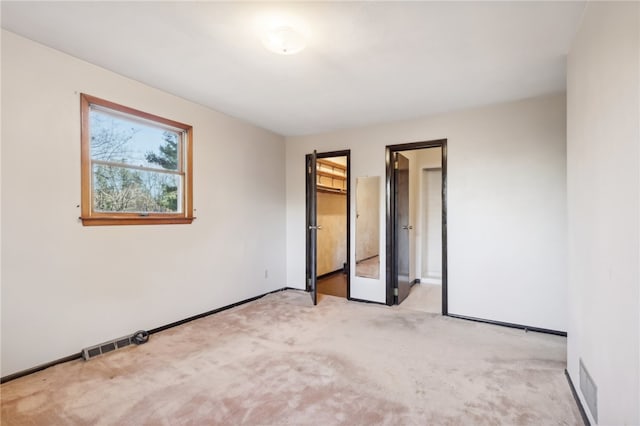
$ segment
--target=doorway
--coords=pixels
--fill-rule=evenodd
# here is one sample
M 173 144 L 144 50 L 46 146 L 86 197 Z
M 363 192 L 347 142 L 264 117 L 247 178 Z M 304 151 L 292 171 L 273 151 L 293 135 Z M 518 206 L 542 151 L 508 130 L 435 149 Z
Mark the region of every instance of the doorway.
M 349 265 L 350 237 L 350 150 L 321 153 L 314 153 L 306 156 L 307 178 L 306 192 L 307 234 L 306 242 L 307 250 L 306 263 L 307 289 L 311 294 L 314 304 L 325 295 L 350 299 L 350 269 Z
M 386 301 L 387 305 L 400 304 L 406 300 L 405 305 L 415 305 L 416 309 L 447 315 L 448 311 L 447 296 L 447 229 L 446 224 L 447 140 L 439 140 L 386 146 L 387 190 L 387 228 Z
M 433 285 L 442 285 L 442 241 L 441 237 L 442 223 L 442 200 L 441 196 L 442 184 L 442 167 L 435 167 L 430 165 L 419 169 L 421 182 L 420 183 L 420 196 L 419 207 L 420 217 L 416 218 L 421 222 L 420 249 L 417 269 L 418 269 L 421 282 Z

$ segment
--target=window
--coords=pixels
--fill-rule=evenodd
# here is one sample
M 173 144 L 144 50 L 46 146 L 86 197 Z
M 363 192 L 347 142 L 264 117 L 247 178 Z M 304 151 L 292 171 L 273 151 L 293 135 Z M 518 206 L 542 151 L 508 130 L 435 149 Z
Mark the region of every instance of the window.
M 192 127 L 187 125 L 139 111 L 81 93 L 82 129 L 81 133 L 82 173 L 82 221 L 85 226 L 104 225 L 179 224 L 191 223 L 193 219 L 192 194 Z

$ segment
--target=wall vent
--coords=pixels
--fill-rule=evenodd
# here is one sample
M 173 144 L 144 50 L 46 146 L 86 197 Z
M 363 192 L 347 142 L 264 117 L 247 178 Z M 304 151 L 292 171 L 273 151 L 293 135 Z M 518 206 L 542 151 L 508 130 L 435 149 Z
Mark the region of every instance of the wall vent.
M 598 423 L 597 400 L 597 387 L 595 383 L 583 363 L 582 358 L 579 361 L 579 379 L 580 389 L 583 395 L 588 408 L 592 416 L 596 423 Z
M 85 361 L 106 353 L 128 346 L 135 342 L 133 340 L 135 334 L 133 335 L 127 336 L 105 342 L 100 344 L 85 348 L 82 351 L 82 355 Z

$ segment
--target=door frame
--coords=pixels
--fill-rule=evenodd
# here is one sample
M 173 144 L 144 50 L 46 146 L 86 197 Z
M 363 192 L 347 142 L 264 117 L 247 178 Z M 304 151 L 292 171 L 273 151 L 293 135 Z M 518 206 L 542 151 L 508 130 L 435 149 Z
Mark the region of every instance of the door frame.
M 385 149 L 386 171 L 386 285 L 386 304 L 390 306 L 396 302 L 394 291 L 397 287 L 397 266 L 394 261 L 396 251 L 395 236 L 395 188 L 396 184 L 393 163 L 394 154 L 398 152 L 421 149 L 441 147 L 442 185 L 442 309 L 442 315 L 448 315 L 448 290 L 447 245 L 447 139 L 436 140 L 399 144 L 387 145 Z
M 316 153 L 316 158 L 346 157 L 346 171 L 347 175 L 346 184 L 346 238 L 346 249 L 347 259 L 346 257 L 347 292 L 346 299 L 351 300 L 350 284 L 351 270 L 351 178 L 350 154 L 350 150 L 342 150 L 338 151 L 333 151 Z M 306 266 L 305 285 L 306 291 L 310 291 L 309 285 L 310 269 L 311 262 L 309 246 L 310 242 L 308 229 L 305 229 L 305 238 Z M 312 195 L 308 193 L 309 186 L 309 179 L 310 175 L 305 171 L 305 213 L 307 218 L 309 214 L 309 197 Z M 309 157 L 313 154 L 305 154 L 305 170 Z M 305 219 L 305 228 L 309 225 Z

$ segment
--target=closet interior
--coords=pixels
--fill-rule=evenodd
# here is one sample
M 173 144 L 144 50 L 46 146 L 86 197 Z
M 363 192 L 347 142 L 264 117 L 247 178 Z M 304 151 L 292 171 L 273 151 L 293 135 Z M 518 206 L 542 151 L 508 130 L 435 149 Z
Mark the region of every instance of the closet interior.
M 347 247 L 347 187 L 347 156 L 317 159 L 317 221 L 319 228 L 317 236 L 317 293 L 341 297 L 347 297 L 347 260 L 348 256 Z

